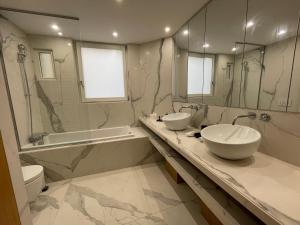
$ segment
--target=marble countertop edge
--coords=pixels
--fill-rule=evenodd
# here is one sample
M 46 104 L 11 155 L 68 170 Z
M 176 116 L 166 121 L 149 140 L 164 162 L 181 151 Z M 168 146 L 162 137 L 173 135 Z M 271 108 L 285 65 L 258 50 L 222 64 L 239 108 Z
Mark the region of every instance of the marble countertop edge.
M 238 183 L 238 182 L 234 177 L 229 174 L 224 173 L 215 168 L 213 164 L 202 159 L 201 160 L 201 156 L 197 155 L 193 152 L 186 149 L 181 145 L 184 143 L 179 143 L 176 141 L 181 133 L 181 136 L 183 132 L 175 132 L 169 131 L 166 135 L 165 131 L 156 126 L 165 126 L 156 124 L 157 122 L 149 117 L 141 117 L 140 121 L 149 128 L 161 138 L 164 140 L 173 148 L 187 159 L 195 166 L 237 200 L 246 208 L 254 214 L 264 222 L 268 224 L 300 224 L 300 221 L 293 218 L 281 212 L 272 206 L 261 200 L 251 195 L 249 191 L 244 187 Z M 299 168 L 297 167 L 281 161 L 265 154 L 257 152 L 254 156 L 255 157 L 263 158 L 259 160 L 269 160 L 273 163 L 277 164 L 278 162 L 279 167 L 283 165 L 286 166 L 290 169 L 299 172 Z M 211 154 L 207 152 L 201 154 L 207 154 L 207 155 Z M 199 146 L 204 144 L 199 142 Z M 299 209 L 300 207 L 300 201 L 299 203 Z M 203 152 L 206 150 L 202 150 Z

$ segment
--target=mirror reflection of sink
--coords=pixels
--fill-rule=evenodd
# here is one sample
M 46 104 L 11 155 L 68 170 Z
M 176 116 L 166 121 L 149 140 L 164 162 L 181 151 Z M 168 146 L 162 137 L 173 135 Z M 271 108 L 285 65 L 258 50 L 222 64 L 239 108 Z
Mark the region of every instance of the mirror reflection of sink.
M 249 157 L 254 154 L 257 150 L 259 146 L 261 139 L 261 134 L 256 130 L 252 128 L 245 126 L 226 124 L 217 124 L 219 125 L 214 125 L 206 127 L 201 131 L 201 135 L 204 140 L 204 142 L 210 151 L 215 154 L 222 158 L 235 160 Z
M 190 122 L 191 115 L 188 113 L 170 113 L 172 114 L 164 115 L 162 119 L 168 129 L 176 131 L 183 130 L 187 128 Z

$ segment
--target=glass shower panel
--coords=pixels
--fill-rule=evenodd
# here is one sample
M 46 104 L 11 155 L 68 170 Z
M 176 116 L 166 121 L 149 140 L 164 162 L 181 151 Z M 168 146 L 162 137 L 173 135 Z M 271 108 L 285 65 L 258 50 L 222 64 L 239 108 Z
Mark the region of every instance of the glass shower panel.
M 6 70 L 15 117 L 21 149 L 32 146 L 34 144 L 41 144 L 46 140 L 44 137 L 52 133 L 60 133 L 85 129 L 86 127 L 81 126 L 81 118 L 79 112 L 80 97 L 78 87 L 77 70 L 73 42 L 80 39 L 79 21 L 75 18 L 71 19 L 58 17 L 39 15 L 29 13 L 1 10 L 0 27 L 0 32 L 3 38 L 10 41 L 4 43 L 2 51 L 3 53 Z M 34 20 L 35 26 L 31 26 Z M 56 29 L 53 28 L 55 24 Z

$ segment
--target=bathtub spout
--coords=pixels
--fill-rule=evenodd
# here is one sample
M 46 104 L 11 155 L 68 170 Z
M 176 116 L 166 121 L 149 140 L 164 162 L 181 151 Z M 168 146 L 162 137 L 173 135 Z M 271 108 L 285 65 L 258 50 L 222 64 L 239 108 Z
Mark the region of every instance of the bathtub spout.
M 28 141 L 34 145 L 34 146 L 39 145 L 43 145 L 44 143 L 44 137 L 48 135 L 48 133 L 44 132 L 42 133 L 35 133 L 30 136 L 28 140 L 30 140 Z

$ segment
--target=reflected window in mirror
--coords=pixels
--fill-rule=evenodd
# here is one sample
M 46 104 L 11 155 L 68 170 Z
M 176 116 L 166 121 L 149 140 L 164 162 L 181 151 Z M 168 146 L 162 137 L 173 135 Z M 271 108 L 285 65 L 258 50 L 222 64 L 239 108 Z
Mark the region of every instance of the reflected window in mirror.
M 214 56 L 212 55 L 192 54 L 189 54 L 188 59 L 188 96 L 190 97 L 202 95 L 213 95 L 213 90 L 214 68 Z
M 41 73 L 41 79 L 54 79 L 56 78 L 55 73 L 54 61 L 53 54 L 52 50 L 35 50 L 38 52 L 40 69 Z

